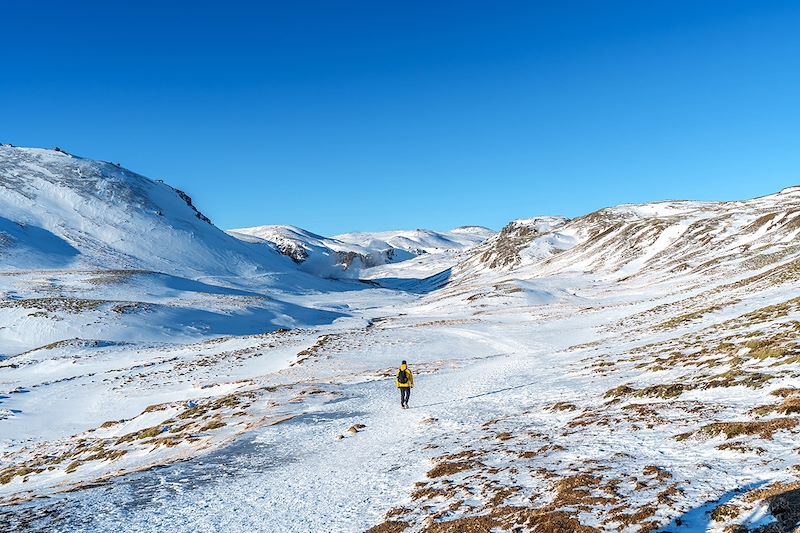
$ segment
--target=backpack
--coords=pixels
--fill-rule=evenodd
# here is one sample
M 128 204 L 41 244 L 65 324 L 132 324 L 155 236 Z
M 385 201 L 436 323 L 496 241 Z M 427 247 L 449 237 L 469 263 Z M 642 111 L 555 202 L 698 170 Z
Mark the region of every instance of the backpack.
M 408 375 L 406 371 L 400 370 L 397 375 L 397 379 L 398 383 L 402 384 L 406 384 L 408 381 Z

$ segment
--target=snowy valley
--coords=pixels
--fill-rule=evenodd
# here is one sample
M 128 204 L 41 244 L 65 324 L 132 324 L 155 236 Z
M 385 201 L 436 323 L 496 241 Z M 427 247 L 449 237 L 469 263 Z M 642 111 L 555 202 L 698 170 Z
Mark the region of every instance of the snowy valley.
M 56 151 L 0 146 L 0 527 L 5 531 L 344 531 L 399 532 L 564 531 L 791 532 L 800 520 L 800 345 L 800 187 L 745 201 L 710 203 L 675 201 L 608 208 L 576 219 L 545 216 L 511 222 L 499 232 L 472 226 L 441 232 L 420 230 L 323 236 L 289 225 L 220 230 L 185 193 L 114 165 Z M 400 411 L 393 377 L 401 359 L 407 359 L 416 377 L 409 410 Z

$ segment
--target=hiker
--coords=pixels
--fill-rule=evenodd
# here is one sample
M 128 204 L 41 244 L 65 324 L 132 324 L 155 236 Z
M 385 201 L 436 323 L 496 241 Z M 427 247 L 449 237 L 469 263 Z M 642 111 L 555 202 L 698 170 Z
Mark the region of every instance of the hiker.
M 413 386 L 413 377 L 411 372 L 408 368 L 407 363 L 404 359 L 399 368 L 396 378 L 396 387 L 400 390 L 401 396 L 401 407 L 407 409 L 410 396 L 410 390 Z

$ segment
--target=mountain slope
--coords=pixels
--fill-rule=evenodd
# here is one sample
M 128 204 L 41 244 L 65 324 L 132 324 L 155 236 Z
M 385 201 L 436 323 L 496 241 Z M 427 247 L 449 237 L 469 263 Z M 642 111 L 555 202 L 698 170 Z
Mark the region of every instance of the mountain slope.
M 218 229 L 194 207 L 186 194 L 163 183 L 153 181 L 112 164 L 83 159 L 58 151 L 0 146 L 0 251 L 3 269 L 110 267 L 153 270 L 180 275 L 231 275 L 244 276 L 292 271 L 291 265 L 271 250 L 256 251 Z
M 186 341 L 210 336 L 258 333 L 288 327 L 319 325 L 343 316 L 339 310 L 315 309 L 281 300 L 285 292 L 295 299 L 298 293 L 347 289 L 299 270 L 294 263 L 268 246 L 246 244 L 218 229 L 195 207 L 186 193 L 111 164 L 80 158 L 58 151 L 4 146 L 0 148 L 0 357 L 73 337 L 119 342 Z
M 431 298 L 445 299 L 453 295 L 473 305 L 487 305 L 485 300 L 517 294 L 522 306 L 527 289 L 551 278 L 565 279 L 588 273 L 596 281 L 618 282 L 676 291 L 744 278 L 771 268 L 789 268 L 800 256 L 800 188 L 790 188 L 773 195 L 746 201 L 717 203 L 671 202 L 609 208 L 573 220 L 541 218 L 513 222 L 481 245 L 469 251 L 469 257 L 455 266 L 447 288 Z M 493 283 L 495 291 L 486 291 Z

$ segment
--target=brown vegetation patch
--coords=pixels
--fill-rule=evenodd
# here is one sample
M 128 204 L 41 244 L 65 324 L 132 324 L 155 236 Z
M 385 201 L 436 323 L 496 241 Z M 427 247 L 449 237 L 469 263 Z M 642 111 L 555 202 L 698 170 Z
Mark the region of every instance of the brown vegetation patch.
M 408 522 L 398 521 L 387 521 L 370 528 L 364 533 L 401 533 L 406 530 L 409 526 Z
M 622 385 L 609 390 L 604 394 L 604 398 L 616 398 L 629 395 L 635 393 L 637 390 L 627 385 Z
M 634 396 L 641 397 L 655 397 L 667 399 L 678 397 L 686 390 L 692 387 L 679 383 L 672 383 L 670 384 L 664 384 L 649 386 L 635 392 Z
M 29 474 L 42 472 L 44 469 L 29 465 L 22 465 L 18 466 L 12 466 L 0 471 L 0 485 L 9 483 L 14 477 L 21 476 L 23 477 Z
M 800 413 L 800 397 L 794 396 L 790 396 L 785 398 L 780 404 L 763 406 L 752 409 L 750 412 L 757 416 L 764 416 L 776 412 L 781 414 L 788 415 Z
M 710 515 L 713 521 L 720 522 L 725 522 L 737 518 L 740 512 L 738 508 L 732 505 L 728 504 L 724 504 L 718 506 L 712 511 Z
M 205 425 L 200 429 L 201 432 L 208 431 L 220 428 L 226 425 L 222 420 L 216 419 L 211 421 Z
M 703 383 L 702 388 L 706 389 L 713 388 L 726 387 L 743 386 L 754 389 L 760 388 L 765 384 L 774 379 L 774 376 L 756 372 L 749 372 L 736 369 L 732 369 L 722 374 L 716 375 L 710 380 Z
M 434 499 L 439 498 L 446 500 L 453 498 L 456 494 L 456 490 L 451 487 L 441 488 L 437 488 L 431 485 L 424 483 L 417 483 L 418 488 L 411 493 L 411 500 L 416 501 L 422 499 Z
M 577 517 L 572 513 L 561 511 L 540 510 L 505 507 L 495 511 L 493 515 L 502 517 L 504 525 L 509 528 L 522 525 L 526 530 L 538 533 L 596 533 L 601 530 L 581 524 Z
M 786 398 L 792 396 L 800 396 L 800 389 L 788 387 L 779 388 L 771 392 L 770 394 L 783 398 Z
M 477 468 L 484 465 L 480 462 L 472 460 L 465 461 L 447 462 L 442 462 L 437 465 L 427 473 L 427 478 L 436 478 L 446 476 L 450 476 L 457 473 Z
M 787 483 L 777 482 L 766 487 L 754 490 L 748 493 L 745 499 L 747 502 L 752 503 L 758 502 L 785 493 L 800 490 L 800 482 Z
M 762 421 L 724 422 L 705 425 L 697 432 L 712 437 L 722 435 L 727 439 L 731 439 L 742 435 L 749 436 L 755 436 L 767 440 L 771 440 L 775 431 L 794 429 L 798 423 L 798 419 L 794 418 L 779 418 L 774 420 Z
M 85 460 L 86 461 L 104 460 L 111 461 L 115 460 L 125 455 L 127 451 L 123 449 L 115 450 L 107 450 L 103 449 L 98 452 L 87 457 Z
M 504 503 L 507 498 L 519 492 L 521 490 L 516 487 L 507 487 L 496 492 L 489 501 L 492 506 L 499 506 Z
M 739 301 L 732 301 L 725 304 L 717 304 L 695 311 L 677 316 L 654 326 L 654 329 L 663 331 L 672 329 L 691 323 L 700 319 L 709 314 L 720 311 L 727 305 L 731 305 L 736 303 Z
M 171 407 L 171 404 L 167 403 L 162 403 L 160 404 L 154 404 L 147 407 L 143 412 L 144 413 L 149 413 L 154 412 L 163 411 Z
M 642 473 L 646 476 L 654 476 L 658 481 L 663 482 L 672 478 L 672 474 L 665 469 L 654 465 L 649 465 L 644 468 Z
M 683 490 L 679 488 L 677 484 L 674 484 L 669 487 L 657 495 L 657 501 L 662 505 L 670 505 L 674 503 L 677 497 L 683 494 Z
M 559 402 L 552 405 L 549 409 L 551 411 L 574 411 L 578 408 L 573 403 L 565 402 Z
M 133 432 L 127 434 L 119 438 L 116 442 L 117 445 L 127 442 L 154 437 L 158 435 L 163 432 L 166 428 L 159 425 Z
M 422 531 L 425 533 L 491 533 L 492 529 L 499 526 L 501 522 L 490 516 L 478 516 L 472 517 L 461 518 L 449 521 L 436 523 L 431 524 Z
M 624 529 L 633 525 L 641 524 L 648 528 L 644 530 L 649 532 L 650 524 L 642 524 L 645 520 L 654 516 L 657 510 L 657 507 L 652 505 L 648 505 L 635 510 L 632 512 L 624 512 L 629 509 L 620 506 L 612 511 L 607 522 L 613 522 L 620 523 Z
M 797 524 L 800 523 L 800 488 L 796 483 L 784 485 L 782 487 L 774 486 L 772 490 L 769 490 L 763 498 L 766 502 L 770 513 L 777 521 L 756 530 L 757 533 L 787 533 L 797 531 Z
M 292 362 L 290 366 L 293 366 L 302 363 L 309 358 L 318 356 L 332 340 L 338 336 L 336 335 L 329 334 L 325 335 L 320 335 L 314 345 L 307 349 L 298 352 L 296 361 Z
M 754 453 L 758 455 L 764 454 L 766 450 L 764 448 L 756 446 L 750 446 L 740 442 L 732 442 L 728 443 L 724 443 L 717 446 L 717 449 L 724 451 L 726 450 L 735 451 L 741 453 Z

